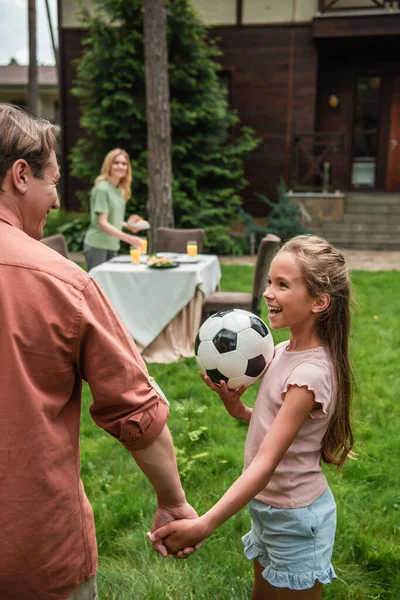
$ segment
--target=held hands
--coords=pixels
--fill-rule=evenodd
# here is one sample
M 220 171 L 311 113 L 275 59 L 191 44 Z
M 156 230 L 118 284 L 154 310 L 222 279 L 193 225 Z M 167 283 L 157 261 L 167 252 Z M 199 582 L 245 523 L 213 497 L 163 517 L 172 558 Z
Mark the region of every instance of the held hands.
M 207 530 L 204 516 L 193 519 L 184 519 L 177 521 L 173 521 L 148 534 L 149 539 L 153 542 L 153 548 L 155 549 L 156 544 L 161 544 L 169 554 L 173 554 L 179 558 L 184 558 L 190 555 L 202 545 L 205 537 L 207 537 Z M 167 555 L 162 553 L 164 557 Z
M 186 558 L 200 548 L 203 543 L 201 535 L 194 544 L 188 543 L 178 544 L 174 544 L 173 548 L 163 540 L 164 535 L 168 535 L 168 533 L 164 534 L 164 530 L 168 531 L 169 526 L 171 531 L 175 531 L 178 523 L 185 523 L 192 524 L 198 520 L 197 512 L 185 501 L 179 505 L 172 507 L 168 507 L 159 505 L 152 525 L 152 533 L 146 533 L 152 544 L 153 549 L 161 554 L 164 558 L 168 556 L 168 553 L 173 553 L 176 558 Z
M 237 419 L 242 420 L 249 421 L 251 415 L 252 409 L 244 405 L 240 398 L 248 387 L 246 384 L 235 390 L 230 390 L 224 380 L 221 380 L 219 385 L 213 382 L 209 376 L 205 375 L 200 372 L 200 376 L 209 388 L 219 395 L 226 409 L 231 416 Z

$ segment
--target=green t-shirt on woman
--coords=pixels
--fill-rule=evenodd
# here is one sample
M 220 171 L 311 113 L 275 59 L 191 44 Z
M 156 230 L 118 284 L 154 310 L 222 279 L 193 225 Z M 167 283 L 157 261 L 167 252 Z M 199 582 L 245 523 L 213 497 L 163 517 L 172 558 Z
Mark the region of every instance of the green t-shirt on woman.
M 98 215 L 102 213 L 107 214 L 109 223 L 121 231 L 123 222 L 125 218 L 125 213 L 126 203 L 121 191 L 107 180 L 103 180 L 94 186 L 91 191 L 90 198 L 90 205 L 91 223 L 85 235 L 84 242 L 87 246 L 108 250 L 119 251 L 120 243 L 119 239 L 102 231 L 99 227 L 98 222 Z

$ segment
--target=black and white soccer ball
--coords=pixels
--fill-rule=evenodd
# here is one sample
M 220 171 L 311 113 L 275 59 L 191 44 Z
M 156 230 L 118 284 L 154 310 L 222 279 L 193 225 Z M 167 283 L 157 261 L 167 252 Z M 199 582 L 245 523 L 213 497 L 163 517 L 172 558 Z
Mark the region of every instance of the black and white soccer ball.
M 274 344 L 271 333 L 265 323 L 256 315 L 248 311 L 240 309 L 230 309 L 217 312 L 207 319 L 200 328 L 195 340 L 195 354 L 198 365 L 201 372 L 208 375 L 214 382 L 219 384 L 221 380 L 225 380 L 229 389 L 236 389 L 245 384 L 250 385 L 260 378 L 271 361 L 274 353 Z

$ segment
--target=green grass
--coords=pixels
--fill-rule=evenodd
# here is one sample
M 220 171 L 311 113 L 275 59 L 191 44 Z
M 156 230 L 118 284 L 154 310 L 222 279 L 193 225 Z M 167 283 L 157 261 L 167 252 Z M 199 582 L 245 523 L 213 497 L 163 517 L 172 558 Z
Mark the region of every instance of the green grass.
M 324 599 L 347 600 L 400 600 L 400 420 L 399 409 L 400 371 L 398 367 L 400 351 L 400 272 L 354 272 L 352 276 L 358 304 L 352 341 L 352 350 L 359 389 L 355 401 L 355 424 L 357 460 L 348 462 L 340 475 L 331 466 L 324 469 L 338 504 L 338 528 L 333 561 L 339 579 L 325 588 Z M 152 488 L 123 447 L 93 424 L 87 410 L 91 401 L 89 389 L 85 385 L 82 424 L 82 477 L 95 513 L 100 560 L 98 579 L 100 599 L 131 600 L 247 600 L 251 598 L 252 566 L 243 556 L 240 538 L 249 528 L 249 517 L 245 509 L 219 529 L 196 555 L 185 561 L 165 560 L 153 553 L 145 535 L 151 524 L 155 508 L 155 499 Z M 241 472 L 247 426 L 229 417 L 218 400 L 199 379 L 194 358 L 170 365 L 149 365 L 149 369 L 171 401 L 170 428 L 173 434 L 181 473 L 188 500 L 200 512 L 207 511 Z M 247 290 L 251 287 L 252 271 L 251 267 L 223 265 L 223 289 Z M 253 405 L 257 390 L 255 385 L 246 392 L 247 403 Z M 273 333 L 276 343 L 287 338 L 287 331 Z

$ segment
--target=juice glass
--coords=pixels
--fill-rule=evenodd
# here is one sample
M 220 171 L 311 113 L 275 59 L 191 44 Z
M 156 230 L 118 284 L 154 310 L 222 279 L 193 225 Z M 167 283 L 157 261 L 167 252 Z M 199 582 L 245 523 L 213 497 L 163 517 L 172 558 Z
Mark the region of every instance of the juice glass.
M 133 264 L 139 264 L 140 262 L 140 256 L 141 252 L 139 248 L 131 247 L 130 250 L 131 259 Z
M 142 240 L 141 251 L 143 254 L 147 254 L 148 245 L 148 241 L 147 238 L 143 238 Z
M 187 253 L 191 258 L 195 258 L 197 255 L 198 250 L 197 241 L 188 241 L 186 246 L 187 252 Z

